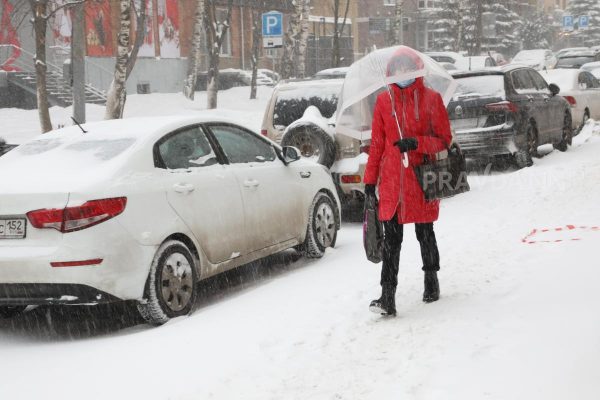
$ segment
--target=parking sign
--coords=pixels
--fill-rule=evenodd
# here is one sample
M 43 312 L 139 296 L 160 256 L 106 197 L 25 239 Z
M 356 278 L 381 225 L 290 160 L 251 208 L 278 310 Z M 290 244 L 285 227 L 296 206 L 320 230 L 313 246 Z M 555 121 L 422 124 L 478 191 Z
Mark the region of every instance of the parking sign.
M 589 21 L 590 17 L 588 16 L 580 16 L 579 19 L 579 29 L 583 29 L 582 30 L 589 28 Z
M 262 15 L 262 33 L 263 37 L 277 37 L 283 35 L 283 14 L 275 11 L 271 11 Z
M 574 29 L 574 17 L 570 15 L 567 15 L 563 16 L 563 30 L 566 31 L 573 31 Z

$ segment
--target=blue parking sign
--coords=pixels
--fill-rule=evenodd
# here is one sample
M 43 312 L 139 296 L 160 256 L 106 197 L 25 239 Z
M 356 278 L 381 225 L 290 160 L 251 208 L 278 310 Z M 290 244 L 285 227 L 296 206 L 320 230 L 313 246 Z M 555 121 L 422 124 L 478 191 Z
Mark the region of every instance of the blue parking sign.
M 574 29 L 574 17 L 570 15 L 567 15 L 563 16 L 563 30 L 568 31 L 573 31 Z
M 262 35 L 265 37 L 274 37 L 283 36 L 283 13 L 272 11 L 267 13 L 262 14 Z
M 589 21 L 590 17 L 588 16 L 580 16 L 579 19 L 579 29 L 585 29 L 589 28 Z

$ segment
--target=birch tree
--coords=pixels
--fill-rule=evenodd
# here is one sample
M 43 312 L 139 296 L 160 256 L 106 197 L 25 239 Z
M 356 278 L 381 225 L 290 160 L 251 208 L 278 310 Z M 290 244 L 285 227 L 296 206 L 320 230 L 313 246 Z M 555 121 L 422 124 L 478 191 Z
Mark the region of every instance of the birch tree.
M 205 0 L 196 0 L 196 6 L 194 28 L 190 53 L 188 57 L 188 65 L 187 76 L 184 82 L 184 86 L 183 93 L 188 99 L 193 100 L 194 98 L 197 75 L 201 60 L 202 48 L 202 43 L 203 33 L 205 29 Z
M 282 79 L 290 79 L 294 74 L 294 60 L 296 49 L 296 42 L 300 28 L 300 23 L 302 16 L 302 2 L 307 0 L 293 0 L 292 3 L 294 7 L 294 11 L 290 16 L 288 28 L 283 40 L 283 53 L 281 61 L 281 75 Z
M 306 78 L 306 55 L 308 42 L 309 30 L 309 25 L 310 9 L 309 0 L 301 0 L 301 16 L 298 46 L 297 73 L 298 77 L 302 78 Z
M 34 29 L 35 41 L 35 46 L 36 52 L 34 61 L 35 65 L 37 94 L 37 104 L 40 123 L 42 134 L 53 129 L 49 112 L 49 107 L 47 85 L 46 43 L 48 0 L 29 0 L 33 16 L 32 20 Z
M 122 117 L 126 98 L 126 91 L 125 87 L 127 72 L 127 67 L 129 60 L 130 29 L 131 25 L 130 17 L 131 11 L 131 0 L 119 0 L 120 10 L 120 26 L 117 43 L 117 54 L 115 66 L 114 77 L 108 92 L 105 115 L 105 119 L 117 119 Z
M 339 22 L 340 17 L 340 13 L 342 6 L 342 0 L 334 0 L 333 5 L 334 26 L 333 39 L 332 66 L 334 68 L 339 67 L 341 59 L 340 48 L 340 38 L 343 34 L 346 25 L 349 8 L 349 0 L 345 0 L 344 10 L 344 14 L 342 23 Z
M 252 74 L 251 83 L 250 99 L 257 99 L 257 81 L 258 67 L 260 52 L 260 44 L 262 36 L 262 19 L 260 13 L 261 10 L 255 7 L 252 11 L 252 38 L 251 61 Z
M 223 42 L 226 37 L 230 24 L 233 5 L 233 0 L 227 0 L 226 16 L 224 20 L 220 20 L 218 16 L 215 4 L 216 0 L 207 0 L 206 17 L 206 22 L 208 38 L 207 45 L 209 63 L 209 67 L 207 77 L 207 109 L 213 109 L 217 108 L 218 85 L 219 72 L 220 56 Z

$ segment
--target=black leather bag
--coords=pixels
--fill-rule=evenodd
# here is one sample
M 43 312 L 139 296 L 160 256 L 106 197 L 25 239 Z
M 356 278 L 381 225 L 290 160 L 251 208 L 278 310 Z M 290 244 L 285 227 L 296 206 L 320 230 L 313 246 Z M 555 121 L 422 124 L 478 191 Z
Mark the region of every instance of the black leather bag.
M 466 160 L 458 144 L 453 143 L 447 151 L 447 157 L 439 157 L 434 160 L 427 157 L 422 165 L 414 167 L 414 171 L 421 188 L 427 201 L 448 198 L 469 191 L 470 187 L 467 180 Z
M 383 225 L 378 217 L 378 201 L 375 195 L 368 195 L 365 200 L 363 226 L 363 242 L 367 259 L 374 263 L 380 263 L 382 260 L 384 234 L 383 229 Z

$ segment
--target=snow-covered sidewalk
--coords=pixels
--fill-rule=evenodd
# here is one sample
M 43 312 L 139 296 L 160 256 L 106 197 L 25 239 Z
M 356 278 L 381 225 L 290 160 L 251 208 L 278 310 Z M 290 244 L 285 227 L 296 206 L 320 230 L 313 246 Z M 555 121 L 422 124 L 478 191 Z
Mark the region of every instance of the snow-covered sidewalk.
M 153 329 L 140 324 L 126 306 L 108 307 L 37 309 L 13 321 L 0 321 L 0 399 L 258 399 L 427 399 L 459 400 L 505 399 L 597 399 L 600 394 L 600 312 L 596 292 L 600 279 L 600 231 L 592 228 L 600 226 L 600 124 L 590 124 L 566 153 L 553 152 L 522 171 L 471 178 L 472 192 L 443 202 L 440 221 L 435 225 L 442 258 L 441 301 L 429 305 L 421 302 L 422 276 L 418 246 L 410 226 L 405 235 L 397 296 L 398 318 L 386 319 L 370 314 L 367 303 L 379 295 L 379 266 L 367 262 L 363 254 L 360 224 L 344 224 L 337 245 L 318 261 L 297 260 L 292 253 L 285 253 L 205 283 L 205 288 L 194 314 Z M 530 241 L 548 241 L 529 245 L 521 241 L 528 236 Z

